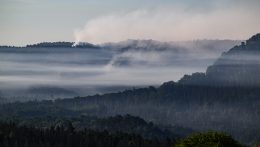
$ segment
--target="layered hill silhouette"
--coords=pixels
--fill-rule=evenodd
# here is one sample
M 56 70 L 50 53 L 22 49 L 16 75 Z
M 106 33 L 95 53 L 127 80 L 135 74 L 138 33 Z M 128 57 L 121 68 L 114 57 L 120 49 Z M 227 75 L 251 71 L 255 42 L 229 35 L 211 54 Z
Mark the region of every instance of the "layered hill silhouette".
M 215 85 L 222 86 L 220 85 L 239 86 L 260 86 L 260 34 L 256 34 L 248 40 L 246 42 L 242 42 L 241 45 L 234 47 L 228 51 L 223 53 L 221 57 L 217 59 L 215 63 L 207 68 L 206 73 L 195 73 L 190 76 L 186 75 L 178 82 L 185 84 L 196 84 L 211 85 Z
M 4 118 L 8 117 L 21 118 L 48 117 L 63 117 L 67 118 L 85 116 L 93 116 L 104 117 L 129 114 L 143 118 L 147 121 L 151 121 L 157 124 L 180 126 L 198 131 L 214 130 L 227 132 L 243 143 L 251 144 L 260 140 L 260 106 L 259 71 L 259 33 L 242 44 L 231 49 L 222 55 L 212 66 L 208 67 L 206 73 L 195 73 L 189 76 L 185 76 L 178 82 L 167 82 L 158 87 L 153 87 L 141 88 L 112 93 L 67 99 L 61 99 L 37 102 L 37 101 L 22 103 L 3 104 L 0 108 L 0 115 Z

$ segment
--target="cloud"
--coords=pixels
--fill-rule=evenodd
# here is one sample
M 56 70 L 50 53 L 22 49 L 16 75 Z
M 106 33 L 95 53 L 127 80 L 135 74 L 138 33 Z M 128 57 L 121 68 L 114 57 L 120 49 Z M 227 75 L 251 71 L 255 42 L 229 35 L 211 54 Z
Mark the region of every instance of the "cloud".
M 95 43 L 114 42 L 130 39 L 151 39 L 163 41 L 205 39 L 217 39 L 215 38 L 224 39 L 244 39 L 260 31 L 259 24 L 260 26 L 260 21 L 256 16 L 260 12 L 254 7 L 248 7 L 254 4 L 253 2 L 247 2 L 250 4 L 245 4 L 245 2 L 239 1 L 235 4 L 234 1 L 230 1 L 235 6 L 225 6 L 227 7 L 217 6 L 211 10 L 207 10 L 207 12 L 194 10 L 190 8 L 182 6 L 183 7 L 177 6 L 162 7 L 151 9 L 141 9 L 130 12 L 126 12 L 116 13 L 94 18 L 88 21 L 84 27 L 75 31 L 74 34 L 76 42 L 83 42 L 83 41 Z

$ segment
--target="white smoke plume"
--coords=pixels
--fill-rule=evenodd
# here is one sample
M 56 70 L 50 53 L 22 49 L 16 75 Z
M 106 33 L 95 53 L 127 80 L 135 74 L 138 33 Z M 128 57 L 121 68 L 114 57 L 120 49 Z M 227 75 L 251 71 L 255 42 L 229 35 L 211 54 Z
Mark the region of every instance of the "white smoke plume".
M 97 44 L 107 42 L 116 42 L 128 39 L 152 39 L 162 41 L 178 41 L 182 40 L 205 39 L 205 38 L 210 39 L 242 39 L 247 38 L 256 32 L 260 31 L 259 27 L 260 21 L 257 17 L 257 11 L 254 9 L 249 10 L 243 6 L 230 7 L 224 8 L 216 8 L 213 10 L 206 10 L 209 12 L 201 12 L 186 8 L 176 7 L 164 7 L 153 9 L 142 9 L 130 12 L 117 13 L 99 17 L 89 20 L 83 28 L 77 29 L 74 33 L 76 42 L 89 42 Z M 244 27 L 249 26 L 251 27 Z

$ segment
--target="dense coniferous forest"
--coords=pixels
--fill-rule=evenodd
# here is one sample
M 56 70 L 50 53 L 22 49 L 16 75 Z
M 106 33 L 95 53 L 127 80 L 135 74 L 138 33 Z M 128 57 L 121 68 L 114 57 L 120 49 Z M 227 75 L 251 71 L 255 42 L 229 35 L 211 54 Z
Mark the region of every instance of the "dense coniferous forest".
M 139 135 L 133 134 L 128 134 L 117 132 L 112 134 L 107 131 L 100 131 L 100 132 L 84 129 L 85 130 L 76 131 L 74 127 L 71 123 L 68 123 L 67 127 L 61 126 L 42 128 L 29 127 L 25 126 L 18 126 L 14 123 L 11 122 L 7 123 L 0 123 L 0 147 L 33 147 L 37 146 L 42 147 L 65 147 L 63 146 L 72 147 L 170 147 L 174 146 L 178 147 L 201 146 L 209 147 L 213 146 L 230 147 L 242 147 L 242 145 L 240 144 L 231 137 L 223 133 L 212 132 L 204 133 L 194 134 L 186 139 L 178 140 L 178 142 L 174 139 L 166 138 L 168 139 L 145 139 Z
M 164 147 L 169 147 L 175 143 L 175 141 L 169 139 L 165 140 L 151 139 L 145 139 L 138 135 L 132 134 L 127 134 L 118 132 L 114 134 L 110 134 L 110 133 L 106 131 L 98 132 L 89 130 L 75 131 L 75 129 L 70 123 L 68 128 L 58 127 L 53 127 L 42 129 L 31 127 L 22 126 L 18 126 L 13 123 L 0 123 L 0 146 L 3 147 L 63 147 L 159 147 L 157 146 Z
M 194 135 L 176 144 L 180 146 L 199 146 L 205 142 L 209 146 L 214 146 L 215 141 L 220 147 L 223 142 L 217 142 L 216 138 L 224 140 L 224 144 L 230 146 L 240 146 L 235 140 L 237 140 L 241 143 L 250 145 L 257 144 L 260 140 L 260 82 L 260 69 L 259 65 L 260 49 L 260 34 L 257 34 L 242 44 L 233 48 L 221 56 L 212 66 L 208 67 L 206 73 L 195 73 L 191 75 L 185 75 L 182 79 L 177 82 L 170 81 L 165 83 L 158 87 L 151 87 L 128 90 L 120 92 L 66 99 L 20 102 L 2 104 L 0 108 L 1 121 L 15 121 L 19 126 L 3 123 L 2 126 L 12 127 L 19 132 L 23 125 L 33 127 L 24 129 L 44 135 L 39 138 L 46 138 L 45 134 L 57 133 L 57 138 L 62 137 L 68 138 L 69 133 L 73 135 L 65 142 L 69 146 L 71 142 L 76 141 L 79 143 L 86 141 L 81 136 L 88 136 L 89 132 L 83 129 L 88 129 L 98 131 L 94 133 L 102 143 L 111 145 L 118 146 L 118 140 L 124 140 L 125 146 L 166 146 L 173 145 L 177 139 L 181 139 L 194 132 L 204 132 L 210 130 L 226 132 L 236 139 L 234 140 L 224 134 L 212 133 Z M 63 124 L 78 131 L 77 133 L 69 132 L 59 134 L 59 130 L 51 129 L 55 123 L 60 129 L 60 121 L 64 129 Z M 2 135 L 4 144 L 11 139 L 5 136 L 14 134 L 9 132 Z M 140 135 L 139 142 L 135 143 L 139 138 L 128 134 L 136 134 Z M 130 133 L 121 135 L 116 132 Z M 94 141 L 94 146 L 98 146 L 97 141 Z M 112 142 L 106 142 L 105 138 Z M 119 114 L 124 116 L 114 116 Z M 19 138 L 14 138 L 14 140 L 19 140 Z
M 111 133 L 121 132 L 131 134 L 137 134 L 145 138 L 150 139 L 155 138 L 160 139 L 173 138 L 177 139 L 185 136 L 181 134 L 187 134 L 185 135 L 191 134 L 194 130 L 183 128 L 179 126 L 166 126 L 153 124 L 152 122 L 147 122 L 141 118 L 128 115 L 121 116 L 120 114 L 116 116 L 103 118 L 99 118 L 95 116 L 68 117 L 53 117 L 49 116 L 45 117 L 22 117 L 18 118 L 14 117 L 2 117 L 0 122 L 13 122 L 20 126 L 28 126 L 38 128 L 60 127 L 67 128 L 72 124 L 76 130 L 82 130 L 87 129 L 101 132 L 102 131 L 107 131 Z M 179 133 L 175 135 L 173 132 Z
M 191 86 L 184 85 L 172 82 L 164 84 L 158 88 L 151 87 L 147 88 L 124 91 L 124 92 L 78 98 L 50 101 L 45 101 L 39 102 L 35 101 L 23 103 L 18 102 L 16 103 L 2 105 L 0 109 L 1 116 L 20 118 L 18 117 L 39 117 L 43 116 L 62 117 L 79 117 L 82 115 L 93 115 L 101 117 L 112 116 L 118 114 L 127 114 L 136 115 L 158 124 L 173 124 L 201 131 L 211 129 L 226 131 L 231 134 L 237 139 L 243 142 L 256 142 L 259 138 L 259 105 L 258 101 L 259 95 L 259 88 L 231 87 L 227 87 Z

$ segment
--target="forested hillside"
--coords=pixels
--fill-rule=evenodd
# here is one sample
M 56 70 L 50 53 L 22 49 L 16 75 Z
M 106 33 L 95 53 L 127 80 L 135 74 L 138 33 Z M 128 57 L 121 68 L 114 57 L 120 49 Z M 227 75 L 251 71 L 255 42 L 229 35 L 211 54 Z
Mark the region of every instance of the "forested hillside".
M 118 132 L 112 134 L 107 131 L 103 131 L 99 132 L 85 129 L 77 132 L 71 123 L 67 129 L 61 126 L 57 127 L 50 127 L 43 129 L 32 127 L 22 126 L 18 126 L 14 123 L 0 123 L 0 146 L 3 147 L 36 147 L 34 146 L 41 147 L 90 147 L 88 146 L 95 147 L 171 147 L 196 146 L 200 146 L 202 145 L 206 147 L 216 146 L 227 147 L 244 147 L 240 144 L 230 136 L 223 133 L 211 132 L 205 133 L 195 134 L 187 138 L 182 140 L 178 140 L 177 145 L 175 139 L 165 139 L 159 140 L 155 138 L 151 139 L 145 139 L 138 135 L 134 134 L 129 134 Z
M 179 126 L 163 125 L 156 125 L 151 122 L 147 122 L 139 117 L 128 115 L 120 116 L 122 115 L 116 115 L 118 116 L 100 118 L 93 116 L 68 117 L 58 116 L 55 117 L 51 116 L 46 116 L 30 117 L 32 116 L 14 117 L 8 116 L 0 118 L 0 121 L 6 123 L 13 122 L 19 126 L 25 126 L 39 128 L 43 128 L 41 129 L 53 127 L 55 128 L 62 127 L 67 130 L 72 124 L 76 131 L 82 131 L 86 129 L 100 132 L 107 131 L 112 134 L 119 132 L 130 134 L 137 134 L 147 139 L 154 139 L 152 138 L 163 139 L 172 138 L 177 139 L 182 138 L 194 132 L 192 129 L 184 128 Z
M 47 100 L 43 101 L 32 101 L 24 103 L 18 102 L 9 104 L 5 104 L 0 107 L 0 113 L 3 118 L 11 117 L 16 118 L 57 117 L 69 118 L 73 117 L 90 116 L 105 117 L 128 114 L 140 117 L 147 121 L 152 121 L 153 123 L 162 125 L 181 126 L 185 128 L 190 128 L 195 131 L 203 131 L 214 130 L 227 132 L 240 142 L 252 145 L 260 140 L 260 99 L 259 70 L 258 60 L 259 54 L 259 45 L 260 39 L 258 34 L 239 46 L 237 46 L 222 55 L 213 65 L 209 67 L 206 73 L 196 73 L 190 76 L 185 76 L 178 82 L 167 82 L 158 87 L 139 88 L 120 92 L 97 95 L 67 99 Z M 109 127 L 97 120 L 97 124 L 101 123 L 100 128 L 109 129 Z M 248 58 L 249 54 L 254 54 L 254 58 Z M 227 80 L 223 79 L 223 77 L 227 77 Z
M 213 65 L 208 67 L 206 73 L 196 73 L 191 76 L 184 76 L 179 82 L 184 84 L 201 85 L 209 85 L 228 86 L 232 86 L 253 87 L 260 86 L 260 34 L 256 34 L 248 40 L 246 42 L 242 42 L 241 45 L 233 47 L 228 51 L 223 53 L 221 57 L 217 59 L 217 60 Z
M 259 99 L 260 93 L 259 88 L 231 87 L 188 86 L 172 82 L 164 84 L 158 88 L 147 88 L 124 91 L 124 92 L 69 99 L 50 101 L 19 103 L 15 103 L 3 105 L 0 109 L 1 116 L 26 117 L 52 116 L 55 117 L 72 117 L 84 115 L 95 115 L 100 117 L 111 116 L 118 114 L 129 114 L 139 116 L 148 120 L 156 123 L 171 124 L 191 128 L 197 130 L 206 130 L 211 129 L 225 131 L 231 134 L 242 142 L 250 142 L 259 138 L 260 127 L 258 122 L 260 121 L 259 114 Z
M 71 124 L 69 128 L 57 127 L 55 128 L 53 127 L 42 129 L 32 127 L 22 126 L 18 126 L 13 123 L 0 123 L 0 146 L 3 147 L 47 147 L 90 147 L 88 146 L 95 147 L 142 147 L 169 147 L 175 144 L 174 140 L 167 139 L 163 140 L 151 139 L 145 139 L 138 135 L 132 134 L 127 134 L 118 132 L 114 134 L 110 134 L 110 133 L 106 131 L 98 132 L 89 130 L 75 131 L 75 129 Z

